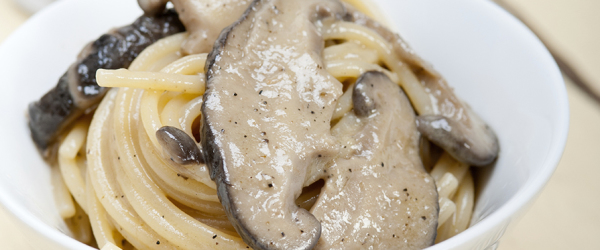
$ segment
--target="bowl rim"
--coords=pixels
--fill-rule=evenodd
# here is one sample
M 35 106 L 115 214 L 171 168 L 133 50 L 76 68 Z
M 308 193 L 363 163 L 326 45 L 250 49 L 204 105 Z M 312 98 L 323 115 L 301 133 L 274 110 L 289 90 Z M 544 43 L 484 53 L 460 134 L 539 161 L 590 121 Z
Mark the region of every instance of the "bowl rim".
M 471 238 L 477 238 L 499 226 L 536 199 L 557 168 L 565 148 L 569 129 L 569 104 L 565 84 L 559 69 L 548 50 L 534 33 L 524 24 L 505 10 L 491 1 L 470 1 L 474 4 L 479 4 L 492 9 L 501 18 L 506 20 L 507 25 L 511 25 L 515 29 L 525 30 L 528 36 L 522 39 L 530 39 L 543 49 L 544 56 L 550 59 L 543 62 L 554 76 L 555 81 L 549 86 L 557 91 L 556 102 L 559 109 L 557 111 L 558 121 L 550 147 L 548 151 L 548 156 L 541 165 L 539 174 L 529 179 L 515 194 L 488 216 L 483 219 L 463 232 L 445 241 L 427 248 L 431 250 L 456 248 Z M 10 216 L 12 221 L 20 224 L 22 228 L 26 228 L 42 237 L 47 241 L 54 243 L 59 246 L 71 249 L 94 249 L 68 236 L 43 222 L 29 211 L 12 200 L 12 198 L 3 192 L 0 192 L 0 204 Z M 30 18 L 6 39 L 0 46 L 0 53 L 6 45 L 21 33 L 25 32 L 37 22 L 55 14 L 61 9 L 69 6 L 73 0 L 60 0 L 53 3 Z
M 568 135 L 570 118 L 569 103 L 565 83 L 560 70 L 553 57 L 547 48 L 534 32 L 521 21 L 499 5 L 492 1 L 470 1 L 475 3 L 488 6 L 502 18 L 506 20 L 505 24 L 513 26 L 514 29 L 519 29 L 525 31 L 528 37 L 524 37 L 524 39 L 530 39 L 543 49 L 543 56 L 550 60 L 543 61 L 550 70 L 548 74 L 554 75 L 550 87 L 558 90 L 555 101 L 560 109 L 556 111 L 558 117 L 553 139 L 554 143 L 550 143 L 551 147 L 548 150 L 547 157 L 541 165 L 540 169 L 540 173 L 530 179 L 510 198 L 493 212 L 475 224 L 469 227 L 464 231 L 442 242 L 426 248 L 428 250 L 452 249 L 458 247 L 469 238 L 477 238 L 493 230 L 507 221 L 510 222 L 511 218 L 520 211 L 524 214 L 529 207 L 533 204 L 557 168 L 565 149 Z M 499 239 L 504 234 L 503 230 L 500 235 L 497 235 L 495 240 Z M 518 216 L 512 220 L 519 220 Z M 505 230 L 510 223 L 506 223 Z

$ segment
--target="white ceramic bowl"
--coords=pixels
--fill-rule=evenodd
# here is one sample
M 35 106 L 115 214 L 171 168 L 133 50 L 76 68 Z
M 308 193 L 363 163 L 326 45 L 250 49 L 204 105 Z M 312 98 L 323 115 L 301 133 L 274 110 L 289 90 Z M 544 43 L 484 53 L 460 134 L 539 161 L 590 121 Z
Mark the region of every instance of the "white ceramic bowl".
M 537 38 L 520 22 L 487 0 L 376 0 L 401 34 L 417 52 L 441 72 L 464 100 L 492 126 L 499 136 L 501 147 L 500 156 L 494 168 L 482 169 L 477 176 L 478 195 L 472 227 L 457 236 L 429 249 L 493 249 L 509 225 L 519 217 L 535 199 L 552 174 L 563 152 L 568 131 L 568 103 L 561 75 L 551 56 Z M 84 45 L 112 27 L 130 23 L 141 13 L 135 1 L 110 0 L 92 1 L 63 0 L 52 5 L 32 18 L 0 46 L 0 105 L 2 112 L 0 151 L 0 202 L 28 237 L 29 243 L 37 249 L 88 249 L 88 247 L 72 239 L 64 233 L 66 229 L 57 212 L 51 190 L 49 169 L 39 156 L 30 140 L 24 113 L 28 103 L 37 99 L 53 86 Z

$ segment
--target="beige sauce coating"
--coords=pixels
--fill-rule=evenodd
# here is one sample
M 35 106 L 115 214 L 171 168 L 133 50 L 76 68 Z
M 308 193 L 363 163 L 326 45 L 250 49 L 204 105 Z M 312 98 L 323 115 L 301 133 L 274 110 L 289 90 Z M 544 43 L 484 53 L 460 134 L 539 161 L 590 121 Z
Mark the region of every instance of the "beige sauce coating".
M 189 54 L 207 53 L 211 50 L 215 41 L 223 29 L 235 22 L 244 12 L 253 0 L 171 0 L 175 9 L 179 15 L 181 21 L 190 33 L 189 37 L 183 42 L 182 47 L 184 53 Z M 168 0 L 138 0 L 140 7 L 148 14 L 156 13 L 164 8 Z
M 421 249 L 433 244 L 437 227 L 438 206 L 436 189 L 433 179 L 424 169 L 419 155 L 418 144 L 420 136 L 415 127 L 415 115 L 408 99 L 396 84 L 389 80 L 384 74 L 377 72 L 367 72 L 357 81 L 354 91 L 355 111 L 347 113 L 333 129 L 333 135 L 339 138 L 343 148 L 340 156 L 327 171 L 328 176 L 320 196 L 311 211 L 320 221 L 323 229 L 317 249 Z M 357 103 L 357 98 L 367 98 L 368 105 Z M 358 108 L 364 110 L 366 105 L 370 112 L 356 112 Z
M 216 1 L 212 0 L 172 0 L 174 6 L 181 20 L 185 25 L 187 30 L 190 31 L 190 36 L 186 39 L 182 45 L 184 52 L 188 54 L 206 53 L 211 50 L 215 41 L 223 29 L 235 22 L 244 12 L 252 1 L 250 0 L 220 0 Z

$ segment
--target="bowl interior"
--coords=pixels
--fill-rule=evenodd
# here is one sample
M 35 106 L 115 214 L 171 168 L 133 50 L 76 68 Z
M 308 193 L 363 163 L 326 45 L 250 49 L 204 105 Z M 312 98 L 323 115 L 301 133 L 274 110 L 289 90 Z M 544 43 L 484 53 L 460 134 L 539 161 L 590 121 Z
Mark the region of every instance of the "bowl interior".
M 568 122 L 568 111 L 566 94 L 560 73 L 551 57 L 535 36 L 520 23 L 489 1 L 465 0 L 446 1 L 442 0 L 374 0 L 394 24 L 396 29 L 415 51 L 444 75 L 460 97 L 469 104 L 498 134 L 501 146 L 500 157 L 494 166 L 477 172 L 478 198 L 472 223 L 475 227 L 433 248 L 456 248 L 511 217 L 533 199 L 549 178 L 557 164 L 565 144 Z M 36 241 L 44 242 L 46 249 L 63 247 L 80 249 L 84 246 L 65 235 L 70 234 L 57 212 L 50 183 L 50 171 L 30 141 L 24 114 L 28 103 L 37 99 L 53 86 L 85 44 L 111 28 L 130 23 L 141 13 L 135 1 L 121 1 L 117 0 L 91 1 L 64 0 L 56 3 L 35 16 L 10 37 L 0 48 L 0 81 L 4 88 L 0 95 L 0 106 L 6 119 L 0 126 L 5 131 L 0 147 L 0 155 L 4 162 L 0 167 L 0 201 L 24 229 L 36 235 Z

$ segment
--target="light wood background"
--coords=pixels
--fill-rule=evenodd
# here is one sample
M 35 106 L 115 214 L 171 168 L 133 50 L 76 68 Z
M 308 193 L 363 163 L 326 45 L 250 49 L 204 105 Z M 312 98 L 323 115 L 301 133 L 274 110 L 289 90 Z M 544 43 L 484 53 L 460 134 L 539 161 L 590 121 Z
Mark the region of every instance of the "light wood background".
M 499 250 L 558 249 L 600 249 L 600 222 L 600 107 L 566 79 L 571 114 L 569 135 L 565 152 L 557 170 L 543 192 L 530 209 L 511 231 L 507 232 L 501 240 Z M 569 61 L 573 62 L 582 73 L 595 84 L 595 88 L 600 89 L 600 0 L 506 0 L 528 20 L 540 34 L 563 53 Z M 0 0 L 0 43 L 28 19 L 29 14 L 22 10 L 10 0 Z M 6 213 L 0 210 L 0 240 L 3 249 L 32 249 L 27 243 L 28 237 L 17 230 Z

